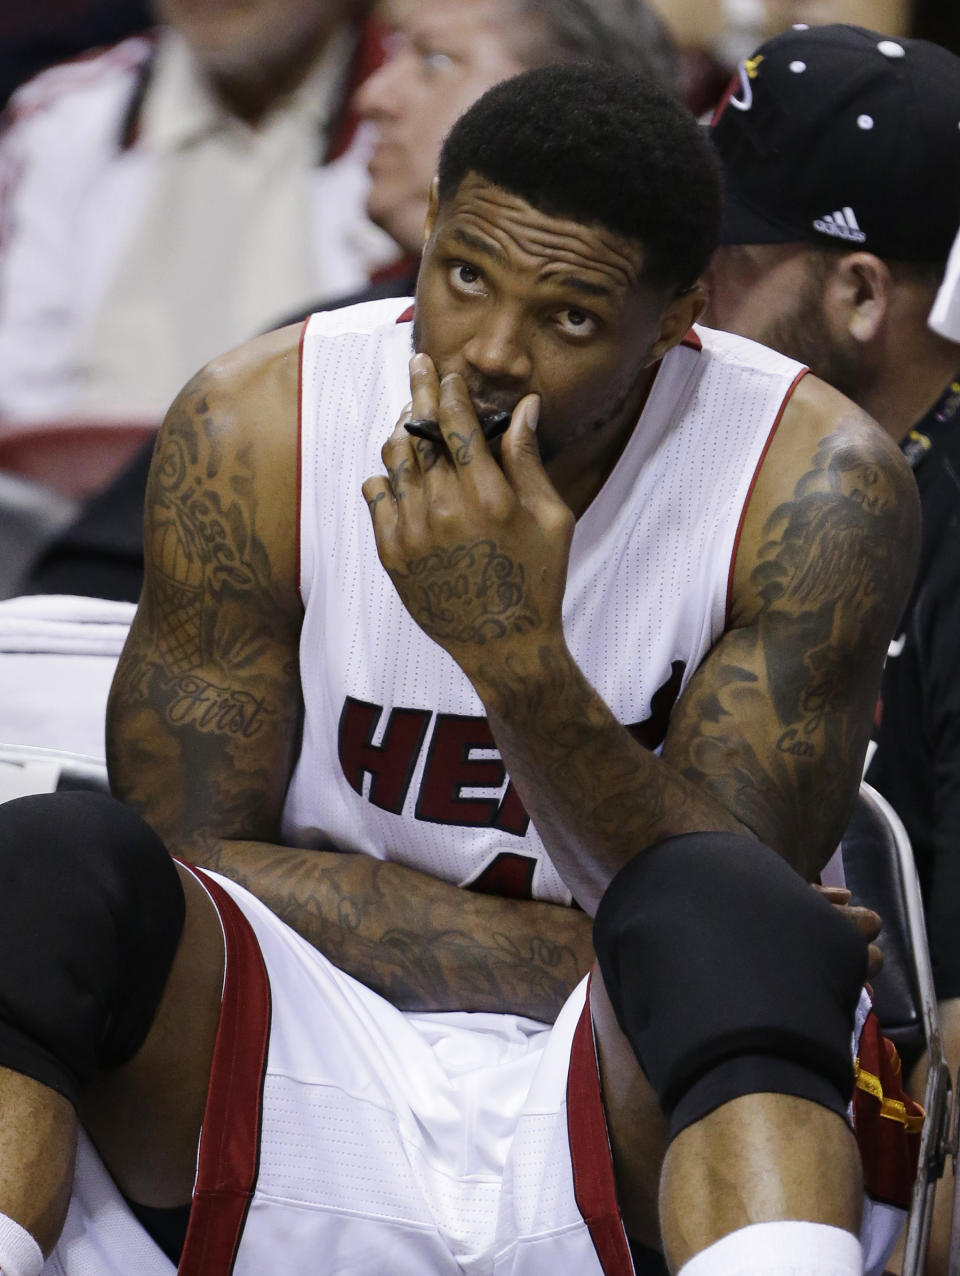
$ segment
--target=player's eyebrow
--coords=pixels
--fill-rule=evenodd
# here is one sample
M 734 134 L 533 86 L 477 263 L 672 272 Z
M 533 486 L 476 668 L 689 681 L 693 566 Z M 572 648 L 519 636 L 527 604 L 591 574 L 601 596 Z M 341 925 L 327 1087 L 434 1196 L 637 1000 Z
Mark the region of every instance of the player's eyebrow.
M 464 227 L 455 227 L 452 231 L 452 238 L 475 251 L 492 259 L 504 266 L 509 266 L 508 257 L 499 247 Z
M 547 281 L 569 289 L 583 293 L 595 298 L 608 299 L 613 295 L 611 290 L 607 285 L 587 280 L 572 274 L 568 274 L 558 277 L 550 275 Z
M 548 267 L 546 273 L 540 277 L 545 282 L 555 284 L 597 299 L 610 300 L 614 294 L 614 290 L 604 284 L 588 280 L 571 273 L 558 276 L 552 273 Z M 463 226 L 456 226 L 451 229 L 451 238 L 476 252 L 493 260 L 505 268 L 509 268 L 510 264 L 507 254 L 498 246 Z

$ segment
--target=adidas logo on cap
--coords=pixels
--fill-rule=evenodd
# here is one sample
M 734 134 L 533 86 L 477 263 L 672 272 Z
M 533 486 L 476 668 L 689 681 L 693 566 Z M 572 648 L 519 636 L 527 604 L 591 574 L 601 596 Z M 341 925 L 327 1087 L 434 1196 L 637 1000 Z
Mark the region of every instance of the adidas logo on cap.
M 860 229 L 852 207 L 846 206 L 841 210 L 835 211 L 813 221 L 813 226 L 817 231 L 836 237 L 859 243 L 866 243 L 866 235 Z

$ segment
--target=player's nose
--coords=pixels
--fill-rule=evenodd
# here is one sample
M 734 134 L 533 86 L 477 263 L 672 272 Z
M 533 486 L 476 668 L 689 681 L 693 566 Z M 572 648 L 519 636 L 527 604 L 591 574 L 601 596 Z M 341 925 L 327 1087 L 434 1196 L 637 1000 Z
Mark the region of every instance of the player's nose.
M 521 386 L 528 382 L 532 371 L 532 363 L 527 342 L 522 328 L 511 316 L 492 316 L 485 321 L 477 324 L 463 351 L 464 357 L 471 369 L 482 378 L 492 383 L 508 383 Z

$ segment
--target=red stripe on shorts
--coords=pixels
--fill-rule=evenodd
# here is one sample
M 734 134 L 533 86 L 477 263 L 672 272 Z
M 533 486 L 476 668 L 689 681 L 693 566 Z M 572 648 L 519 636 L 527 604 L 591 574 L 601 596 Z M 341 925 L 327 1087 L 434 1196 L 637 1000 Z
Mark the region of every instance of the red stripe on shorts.
M 253 929 L 228 893 L 207 875 L 197 872 L 220 914 L 225 937 L 226 961 L 220 1019 L 216 1037 L 200 1141 L 197 1179 L 186 1238 L 177 1276 L 231 1276 L 258 1173 L 262 1101 L 271 1015 L 270 986 L 265 966 Z
M 572 1041 L 567 1088 L 567 1118 L 575 1197 L 588 1229 L 605 1276 L 634 1276 L 634 1266 L 618 1206 L 608 1131 L 601 1093 L 599 1071 L 593 1032 L 588 985 L 587 997 Z

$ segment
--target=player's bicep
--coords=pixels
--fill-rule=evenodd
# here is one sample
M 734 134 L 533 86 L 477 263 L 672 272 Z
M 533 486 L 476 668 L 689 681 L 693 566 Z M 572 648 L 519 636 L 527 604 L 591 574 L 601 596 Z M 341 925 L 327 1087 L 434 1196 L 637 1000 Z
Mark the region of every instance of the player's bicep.
M 199 835 L 260 840 L 274 839 L 299 727 L 299 684 L 296 655 L 300 619 L 289 542 L 295 531 L 285 524 L 256 470 L 256 457 L 218 400 L 217 386 L 200 376 L 185 389 L 171 409 L 158 438 L 147 488 L 144 527 L 145 582 L 140 604 L 112 686 L 108 714 L 108 753 L 112 786 L 179 848 Z
M 915 552 L 918 509 L 910 475 L 896 451 L 873 431 L 850 426 L 824 439 L 789 497 L 766 510 L 747 546 L 741 572 L 743 623 L 725 634 L 689 684 L 671 722 L 664 755 L 690 779 L 710 789 L 743 825 L 783 854 L 806 876 L 817 874 L 839 839 L 855 797 L 875 707 L 884 654 L 909 588 Z

